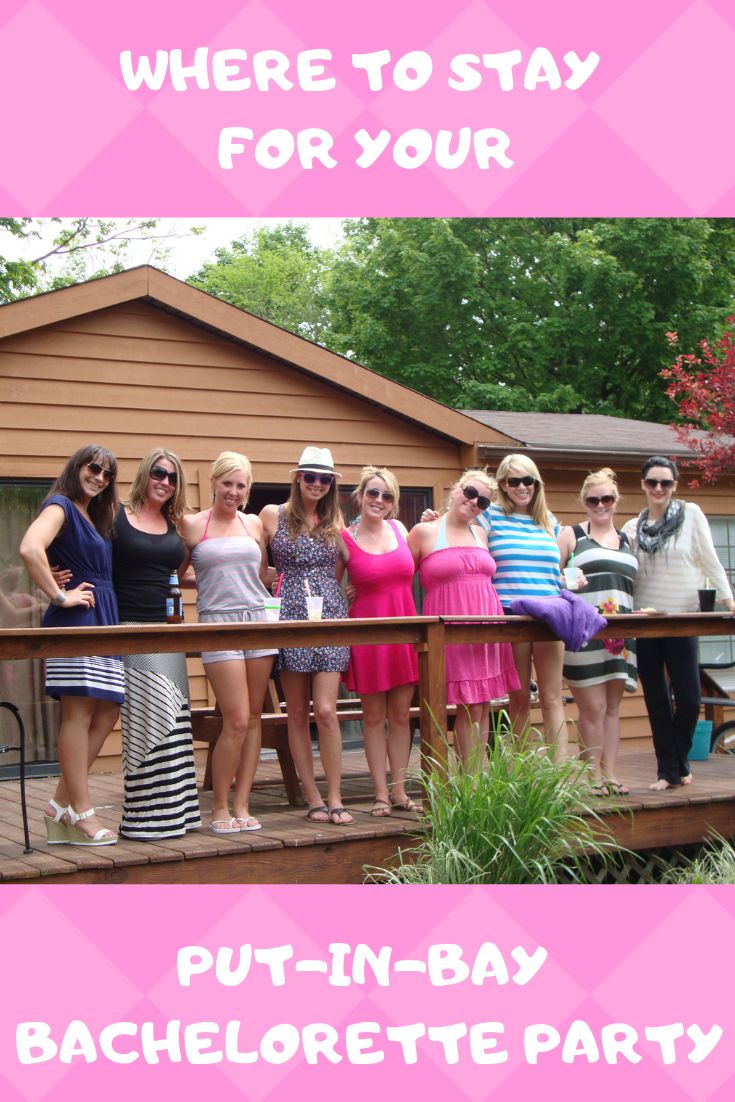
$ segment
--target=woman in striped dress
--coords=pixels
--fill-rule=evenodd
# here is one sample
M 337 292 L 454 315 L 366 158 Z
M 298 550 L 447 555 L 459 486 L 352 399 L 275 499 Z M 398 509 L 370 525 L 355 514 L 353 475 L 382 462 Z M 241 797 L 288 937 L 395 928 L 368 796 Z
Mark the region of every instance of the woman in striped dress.
M 44 627 L 75 627 L 113 625 L 118 622 L 118 609 L 112 584 L 110 538 L 117 505 L 117 461 L 108 450 L 93 443 L 77 450 L 67 463 L 21 542 L 20 554 L 31 578 L 51 601 L 42 620 Z M 58 749 L 61 778 L 44 816 L 48 842 L 90 846 L 116 844 L 118 835 L 104 828 L 90 802 L 88 772 L 116 721 L 123 696 L 123 671 L 120 657 L 81 656 L 74 658 L 53 658 L 46 661 L 46 693 L 60 700 L 61 714 Z M 50 564 L 60 567 L 65 580 L 73 582 L 71 589 L 59 584 L 52 573 Z
M 496 472 L 500 502 L 491 504 L 478 518 L 478 523 L 488 531 L 488 548 L 496 564 L 494 583 L 505 612 L 509 610 L 510 602 L 517 597 L 545 598 L 559 596 L 561 581 L 557 538 L 560 527 L 546 505 L 543 481 L 534 462 L 523 454 L 511 454 L 502 460 Z M 521 687 L 509 692 L 511 725 L 517 736 L 523 738 L 529 727 L 531 674 L 533 664 L 542 714 L 545 740 L 559 758 L 566 757 L 568 737 L 562 694 L 562 672 L 564 648 L 560 641 L 513 643 L 513 656 Z
M 583 748 L 582 757 L 590 763 L 594 777 L 591 791 L 593 795 L 628 795 L 628 789 L 615 777 L 620 734 L 620 705 L 626 684 L 634 689 L 636 678 L 635 639 L 593 639 L 577 652 L 565 651 L 564 674 L 579 710 L 579 735 Z M 565 566 L 574 553 L 574 564 L 582 571 L 587 584 L 579 595 L 606 616 L 632 612 L 634 607 L 633 593 L 638 567 L 637 560 L 626 535 L 616 529 L 614 520 L 619 494 L 615 472 L 604 467 L 585 478 L 580 494 L 580 500 L 586 511 L 585 523 L 563 528 L 559 538 L 561 565 Z
M 125 784 L 121 834 L 131 839 L 150 840 L 180 836 L 201 826 L 193 752 L 186 661 L 184 653 L 125 655 L 125 698 L 121 715 L 123 765 Z M 181 462 L 175 454 L 159 447 L 148 454 L 141 462 L 130 489 L 129 500 L 118 512 L 113 543 L 113 580 L 122 624 L 166 623 L 166 603 L 171 573 L 180 569 L 187 555 L 177 530 L 186 509 L 185 480 Z

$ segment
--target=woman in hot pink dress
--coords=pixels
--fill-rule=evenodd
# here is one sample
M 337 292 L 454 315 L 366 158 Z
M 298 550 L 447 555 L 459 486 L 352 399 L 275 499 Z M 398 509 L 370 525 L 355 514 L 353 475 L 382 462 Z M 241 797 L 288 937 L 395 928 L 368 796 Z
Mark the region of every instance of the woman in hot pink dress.
M 502 607 L 492 582 L 496 564 L 487 549 L 487 534 L 473 522 L 481 511 L 489 506 L 495 490 L 494 481 L 483 470 L 467 470 L 451 491 L 447 511 L 440 519 L 416 525 L 411 531 L 408 542 L 417 563 L 425 596 L 424 615 L 502 615 Z M 465 763 L 473 755 L 484 755 L 488 737 L 490 701 L 504 697 L 510 690 L 520 688 L 510 644 L 454 644 L 446 647 L 447 702 L 458 704 L 454 730 L 456 751 Z
M 350 666 L 345 679 L 348 688 L 359 693 L 362 701 L 365 752 L 375 787 L 374 817 L 389 815 L 392 807 L 406 811 L 415 811 L 417 806 L 404 790 L 410 750 L 409 710 L 418 676 L 417 658 L 413 648 L 406 644 L 355 645 L 351 649 Z M 364 468 L 354 497 L 360 510 L 359 519 L 342 532 L 343 550 L 351 584 L 357 592 L 349 613 L 351 618 L 415 616 L 416 611 L 411 588 L 415 568 L 412 555 L 407 546 L 405 527 L 396 519 L 400 490 L 394 476 L 388 469 L 369 466 Z M 389 797 L 386 767 L 386 750 L 392 778 L 392 793 Z

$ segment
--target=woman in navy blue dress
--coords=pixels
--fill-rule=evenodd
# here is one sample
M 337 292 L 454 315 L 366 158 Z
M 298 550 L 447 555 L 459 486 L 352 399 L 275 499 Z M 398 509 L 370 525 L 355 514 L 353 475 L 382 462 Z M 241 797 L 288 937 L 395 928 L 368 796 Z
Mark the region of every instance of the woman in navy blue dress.
M 72 627 L 117 624 L 117 603 L 112 585 L 110 536 L 118 504 L 116 488 L 117 462 L 108 450 L 92 443 L 73 453 L 21 542 L 20 553 L 30 576 L 51 602 L 42 620 L 43 626 Z M 117 835 L 102 826 L 90 802 L 87 772 L 115 724 L 123 697 L 123 671 L 120 657 L 85 656 L 76 658 L 54 658 L 46 661 L 46 693 L 60 700 L 61 714 L 58 749 L 61 778 L 44 818 L 49 844 L 108 845 L 117 842 Z M 71 575 L 68 586 L 59 588 L 48 563 Z

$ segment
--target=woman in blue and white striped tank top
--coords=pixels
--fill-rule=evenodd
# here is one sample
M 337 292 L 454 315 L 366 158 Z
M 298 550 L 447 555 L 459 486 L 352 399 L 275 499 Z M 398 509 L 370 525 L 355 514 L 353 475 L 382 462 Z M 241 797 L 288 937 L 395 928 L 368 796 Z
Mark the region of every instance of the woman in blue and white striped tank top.
M 558 546 L 556 540 L 561 528 L 546 506 L 543 481 L 535 464 L 528 456 L 512 454 L 502 460 L 496 472 L 500 499 L 478 516 L 478 523 L 487 530 L 489 551 L 496 563 L 495 586 L 505 610 L 515 597 L 545 598 L 559 596 L 561 583 Z M 513 643 L 513 657 L 522 688 L 509 693 L 511 722 L 515 733 L 521 737 L 529 725 L 531 672 L 533 662 L 542 712 L 545 742 L 555 747 L 557 758 L 566 756 L 568 737 L 562 694 L 563 645 L 560 641 Z

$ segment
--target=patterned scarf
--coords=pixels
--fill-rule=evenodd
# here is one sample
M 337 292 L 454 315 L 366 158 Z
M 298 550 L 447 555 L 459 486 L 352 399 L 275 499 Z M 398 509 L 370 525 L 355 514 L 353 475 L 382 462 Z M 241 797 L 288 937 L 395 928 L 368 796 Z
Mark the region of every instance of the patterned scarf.
M 681 500 L 672 500 L 669 504 L 664 515 L 653 523 L 648 523 L 649 510 L 645 509 L 639 514 L 637 525 L 637 533 L 636 537 L 638 547 L 647 554 L 654 555 L 661 550 L 666 548 L 671 538 L 677 534 L 683 525 L 685 515 L 684 504 Z

